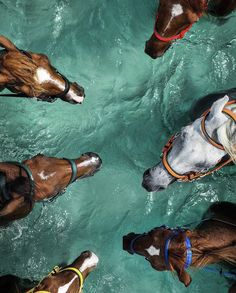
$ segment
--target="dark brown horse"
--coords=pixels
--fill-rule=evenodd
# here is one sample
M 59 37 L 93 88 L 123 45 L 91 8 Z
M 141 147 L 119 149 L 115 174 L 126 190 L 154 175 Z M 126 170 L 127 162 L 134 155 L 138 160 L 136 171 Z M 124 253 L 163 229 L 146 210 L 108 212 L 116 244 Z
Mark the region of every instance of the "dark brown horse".
M 6 88 L 17 94 L 1 95 L 3 96 L 29 97 L 35 97 L 40 100 L 45 101 L 52 102 L 56 99 L 59 98 L 65 101 L 73 104 L 82 103 L 84 98 L 84 89 L 75 82 L 71 83 L 68 79 L 57 71 L 51 64 L 47 56 L 46 55 L 23 51 L 18 49 L 10 40 L 5 37 L 0 35 L 0 47 L 4 47 L 4 50 L 0 51 L 0 90 Z
M 153 33 L 149 40 L 146 43 L 145 51 L 148 55 L 154 59 L 163 55 L 171 45 L 173 41 L 183 38 L 185 34 L 191 27 L 204 13 L 208 13 L 217 16 L 223 16 L 227 15 L 231 12 L 236 8 L 236 0 L 168 0 L 160 0 L 158 9 Z
M 63 192 L 67 186 L 76 180 L 91 176 L 100 169 L 102 162 L 99 156 L 94 153 L 85 153 L 78 158 L 73 160 L 67 159 L 62 159 L 51 157 L 47 157 L 43 155 L 38 155 L 22 163 L 12 162 L 4 162 L 0 163 L 0 226 L 5 225 L 14 220 L 19 219 L 24 217 L 32 211 L 35 202 L 44 200 L 48 200 Z
M 208 210 L 200 224 L 193 230 L 177 228 L 173 229 L 163 226 L 154 229 L 147 233 L 141 234 L 131 233 L 123 237 L 123 249 L 132 254 L 136 253 L 146 258 L 154 269 L 158 271 L 175 271 L 179 279 L 187 287 L 191 282 L 191 278 L 186 270 L 188 267 L 199 268 L 212 264 L 226 262 L 236 267 L 236 205 L 228 202 L 220 202 L 212 205 Z
M 99 259 L 94 253 L 89 251 L 85 251 L 71 264 L 67 267 L 61 268 L 56 267 L 51 273 L 40 282 L 35 285 L 31 281 L 27 280 L 22 280 L 17 277 L 12 275 L 8 275 L 0 277 L 0 292 L 3 293 L 56 293 L 60 292 L 67 293 L 80 293 L 82 290 L 84 281 L 88 276 L 91 271 L 97 266 Z

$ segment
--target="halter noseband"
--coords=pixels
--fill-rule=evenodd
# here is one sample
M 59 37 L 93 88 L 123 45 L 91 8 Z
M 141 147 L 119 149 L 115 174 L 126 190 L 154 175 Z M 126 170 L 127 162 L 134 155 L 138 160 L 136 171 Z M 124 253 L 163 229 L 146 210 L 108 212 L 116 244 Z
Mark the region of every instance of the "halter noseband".
M 204 173 L 199 172 L 195 172 L 193 171 L 186 174 L 180 174 L 173 170 L 169 163 L 168 162 L 167 157 L 169 152 L 172 148 L 174 140 L 176 139 L 176 135 L 173 135 L 169 140 L 163 149 L 162 154 L 162 161 L 163 165 L 166 169 L 169 174 L 176 179 L 185 182 L 190 182 L 197 179 L 211 174 L 214 172 L 219 170 L 225 166 L 232 162 L 232 159 L 227 156 L 224 156 L 220 162 L 212 169 Z M 221 150 L 225 150 L 223 146 L 219 143 L 212 139 L 209 135 L 206 130 L 205 124 L 206 120 L 207 117 L 210 112 L 209 108 L 202 116 L 201 129 L 203 134 L 209 143 L 215 147 Z M 235 122 L 236 122 L 236 114 L 234 114 L 231 110 L 224 108 L 222 112 L 228 116 Z M 231 101 L 226 104 L 226 106 L 234 104 L 236 104 L 236 101 Z
M 193 24 L 191 24 L 180 32 L 179 34 L 169 37 L 164 37 L 160 35 L 157 31 L 157 25 L 158 19 L 159 17 L 157 13 L 155 24 L 154 27 L 154 36 L 159 40 L 163 42 L 167 42 L 167 43 L 175 40 L 182 39 L 183 39 L 185 35 L 191 28 Z M 208 6 L 208 1 L 206 0 L 204 6 L 206 7 L 203 9 L 207 10 Z M 199 18 L 203 15 L 203 12 L 202 12 L 198 14 L 197 14 Z

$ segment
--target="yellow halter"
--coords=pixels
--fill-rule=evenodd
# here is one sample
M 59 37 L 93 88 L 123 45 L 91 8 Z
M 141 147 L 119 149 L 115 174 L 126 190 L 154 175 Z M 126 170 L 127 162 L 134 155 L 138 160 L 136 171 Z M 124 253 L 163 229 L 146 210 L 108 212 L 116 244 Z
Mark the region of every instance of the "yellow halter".
M 80 282 L 80 288 L 78 292 L 79 293 L 80 293 L 83 287 L 84 279 L 82 273 L 77 269 L 73 267 L 69 267 L 64 269 L 60 269 L 57 265 L 53 270 L 48 276 L 51 276 L 58 273 L 65 271 L 71 271 L 75 273 L 78 277 Z M 35 288 L 33 288 L 26 292 L 27 293 L 52 293 L 48 291 L 35 291 L 34 292 Z

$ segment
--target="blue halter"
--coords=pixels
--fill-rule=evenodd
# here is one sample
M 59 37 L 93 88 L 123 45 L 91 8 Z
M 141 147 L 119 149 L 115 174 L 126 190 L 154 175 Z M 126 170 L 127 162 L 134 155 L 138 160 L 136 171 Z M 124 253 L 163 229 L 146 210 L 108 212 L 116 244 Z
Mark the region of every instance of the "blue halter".
M 169 238 L 168 237 L 165 243 L 165 249 L 164 253 L 165 259 L 165 263 L 167 267 L 167 268 L 171 269 L 169 261 L 169 247 L 172 239 L 180 234 L 179 233 L 179 232 L 183 232 L 184 230 L 180 228 L 176 228 L 178 229 L 173 229 L 173 233 L 171 234 Z M 190 238 L 186 236 L 185 240 L 186 252 L 186 258 L 184 266 L 184 269 L 186 269 L 191 265 L 192 261 L 192 252 L 191 247 L 192 249 Z

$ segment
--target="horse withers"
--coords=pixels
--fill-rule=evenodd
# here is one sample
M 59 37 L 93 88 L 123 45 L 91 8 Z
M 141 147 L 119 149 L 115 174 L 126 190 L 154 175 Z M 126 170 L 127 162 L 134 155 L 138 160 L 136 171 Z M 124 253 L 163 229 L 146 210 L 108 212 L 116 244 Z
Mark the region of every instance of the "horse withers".
M 62 100 L 72 104 L 81 104 L 83 101 L 85 96 L 83 87 L 82 87 L 75 82 L 71 82 L 54 68 L 46 55 L 21 50 L 16 47 L 10 40 L 5 37 L 0 35 L 0 47 L 4 47 L 4 50 L 0 51 L 0 90 L 6 88 L 16 94 L 3 94 L 0 96 L 11 97 L 35 97 L 39 100 L 50 102 L 52 102 L 59 98 Z
M 161 226 L 150 231 L 150 232 L 141 234 L 131 233 L 123 237 L 123 249 L 131 254 L 137 254 L 142 256 L 149 261 L 152 267 L 158 271 L 167 271 L 176 272 L 180 281 L 187 287 L 191 282 L 191 278 L 187 270 L 189 267 L 194 268 L 200 268 L 205 267 L 211 264 L 221 263 L 236 268 L 236 204 L 228 202 L 218 202 L 211 205 L 197 226 L 192 230 L 184 228 L 169 228 L 165 226 Z M 232 273 L 232 277 L 236 278 L 236 274 Z
M 29 214 L 33 209 L 35 202 L 47 200 L 51 200 L 61 193 L 72 183 L 78 179 L 80 179 L 92 176 L 101 169 L 102 161 L 98 154 L 90 152 L 82 155 L 76 159 L 61 159 L 53 157 L 49 157 L 42 155 L 38 155 L 21 163 L 15 162 L 1 162 L 0 164 L 0 226 L 5 225 L 14 220 L 22 218 Z
M 173 41 L 184 38 L 185 34 L 191 29 L 192 25 L 200 19 L 205 12 L 211 14 L 215 16 L 223 16 L 227 15 L 233 11 L 236 7 L 236 0 L 187 0 L 160 0 L 155 23 L 154 27 L 154 31 L 150 39 L 146 42 L 145 51 L 151 58 L 155 59 L 162 56 L 170 47 Z
M 55 267 L 52 272 L 41 281 L 36 283 L 29 280 L 24 280 L 12 275 L 7 275 L 0 277 L 0 292 L 9 293 L 52 293 L 56 292 L 71 293 L 78 293 L 82 292 L 83 285 L 85 280 L 88 276 L 96 267 L 99 261 L 99 260 L 95 253 L 89 251 L 85 251 L 71 264 L 63 268 Z
M 190 182 L 208 175 L 236 161 L 236 124 L 236 100 L 229 99 L 233 92 L 229 91 L 229 96 L 222 94 L 216 95 L 217 99 L 205 113 L 191 124 L 182 128 L 177 134 L 173 135 L 164 147 L 162 153 L 162 158 L 160 162 L 153 167 L 148 169 L 144 172 L 142 186 L 148 191 L 160 191 L 166 189 L 171 184 L 176 181 Z M 210 95 L 200 101 L 204 105 L 204 101 L 209 102 L 214 95 Z

